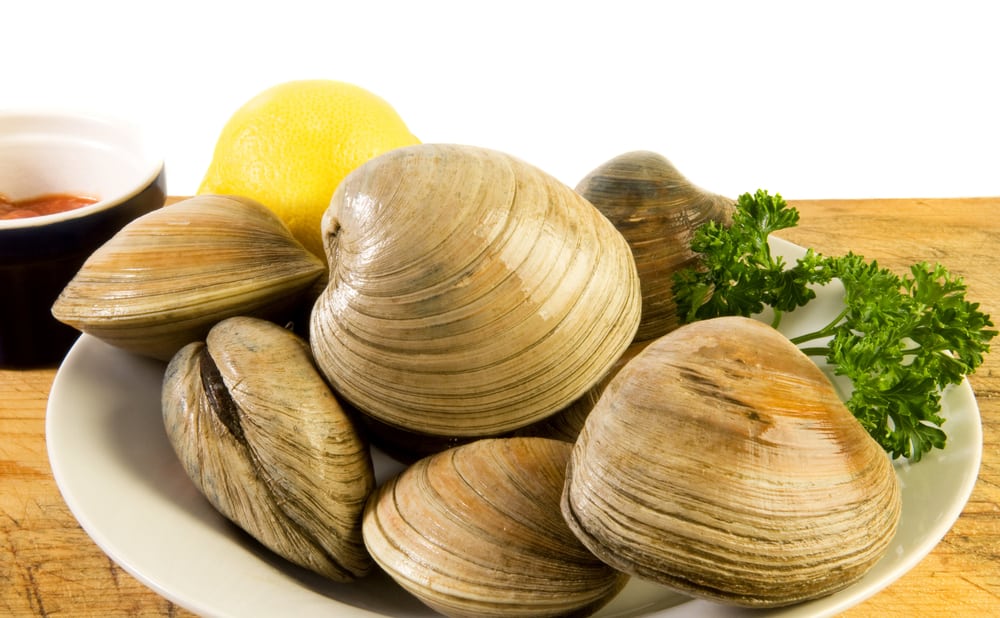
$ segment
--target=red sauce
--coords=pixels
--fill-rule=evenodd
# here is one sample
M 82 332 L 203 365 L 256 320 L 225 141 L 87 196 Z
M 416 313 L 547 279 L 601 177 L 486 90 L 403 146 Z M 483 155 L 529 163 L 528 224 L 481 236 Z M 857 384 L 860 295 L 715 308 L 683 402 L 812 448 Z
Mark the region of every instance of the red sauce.
M 0 193 L 0 220 L 7 219 L 14 219 L 38 216 L 68 211 L 98 202 L 97 198 L 67 194 L 47 194 L 21 200 L 11 201 Z

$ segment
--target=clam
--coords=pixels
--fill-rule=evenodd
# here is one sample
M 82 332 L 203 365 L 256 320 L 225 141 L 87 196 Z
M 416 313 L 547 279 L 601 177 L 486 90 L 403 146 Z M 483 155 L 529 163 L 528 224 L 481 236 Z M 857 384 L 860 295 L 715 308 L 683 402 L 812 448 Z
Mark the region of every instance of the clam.
M 222 321 L 210 330 L 206 341 L 188 344 L 177 353 L 167 367 L 162 392 L 163 417 L 168 437 L 188 476 L 216 509 L 272 551 L 294 563 L 343 583 L 364 576 L 374 567 L 361 537 L 361 517 L 366 500 L 375 487 L 373 468 L 368 447 L 312 363 L 308 345 L 295 334 L 272 323 L 251 317 L 235 317 Z
M 538 437 L 556 439 L 571 443 L 576 440 L 585 422 L 586 418 L 610 380 L 624 364 L 651 342 L 645 341 L 630 345 L 598 382 L 580 397 L 555 413 L 541 420 L 495 437 Z M 360 414 L 358 416 L 373 444 L 395 459 L 408 463 L 453 447 L 475 441 L 476 437 L 453 437 L 419 433 L 405 430 L 382 423 L 368 415 Z
M 681 325 L 672 291 L 674 273 L 697 264 L 697 254 L 691 250 L 690 243 L 695 230 L 708 221 L 730 224 L 735 205 L 733 200 L 704 190 L 691 183 L 663 156 L 649 151 L 635 151 L 620 155 L 599 166 L 578 183 L 576 190 L 602 212 L 626 238 L 632 250 L 639 274 L 642 297 L 642 318 L 635 337 L 636 341 L 650 340 L 667 333 Z
M 322 224 L 330 272 L 328 285 L 315 304 L 310 323 L 310 340 L 317 363 L 337 390 L 363 412 L 388 425 L 429 435 L 478 437 L 498 435 L 544 418 L 569 404 L 599 380 L 632 340 L 640 315 L 639 284 L 634 262 L 625 239 L 590 203 L 543 171 L 507 154 L 470 146 L 424 144 L 395 150 L 375 158 L 351 173 L 337 188 Z
M 588 418 L 572 453 L 562 503 L 564 517 L 583 543 L 608 564 L 639 578 L 657 582 L 694 596 L 742 606 L 775 607 L 828 595 L 857 581 L 883 556 L 896 529 L 900 512 L 900 490 L 890 459 L 845 407 L 825 374 L 778 331 L 750 318 L 726 317 L 688 324 L 651 343 L 613 378 Z
M 257 202 L 242 197 L 205 195 L 191 198 L 149 213 L 129 223 L 89 257 L 52 306 L 52 314 L 60 321 L 125 350 L 166 361 L 185 344 L 202 339 L 214 323 L 235 315 L 251 315 L 276 319 L 291 315 L 300 304 L 309 301 L 310 288 L 326 273 L 325 264 L 303 248 L 272 212 Z
M 597 383 L 581 396 L 557 412 L 541 420 L 495 437 L 542 437 L 574 442 L 582 428 L 587 416 L 607 384 L 623 365 L 651 342 L 646 341 L 631 344 Z M 419 459 L 479 439 L 474 437 L 445 436 L 408 431 L 379 421 L 369 415 L 358 412 L 356 416 L 372 443 L 388 455 L 401 462 L 411 463 Z
M 559 503 L 571 444 L 543 438 L 483 439 L 424 458 L 381 486 L 368 501 L 363 520 L 363 538 L 374 560 L 398 583 L 431 608 L 447 616 L 583 616 L 598 610 L 622 588 L 628 579 L 594 557 L 574 536 L 560 514 Z
M 586 419 L 610 381 L 618 372 L 625 365 L 648 345 L 652 342 L 648 340 L 631 344 L 599 381 L 580 397 L 558 412 L 540 421 L 514 431 L 512 435 L 545 437 L 562 440 L 571 443 L 576 441 L 585 423 Z

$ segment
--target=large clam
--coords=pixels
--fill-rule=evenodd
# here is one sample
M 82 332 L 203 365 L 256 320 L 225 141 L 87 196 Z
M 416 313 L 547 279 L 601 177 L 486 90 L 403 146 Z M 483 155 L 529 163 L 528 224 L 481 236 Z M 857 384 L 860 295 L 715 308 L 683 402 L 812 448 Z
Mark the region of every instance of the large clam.
M 642 295 L 642 318 L 635 337 L 636 341 L 651 340 L 680 326 L 672 290 L 674 273 L 697 263 L 697 255 L 690 246 L 694 231 L 709 220 L 729 224 L 734 208 L 733 200 L 704 190 L 690 182 L 664 156 L 648 151 L 633 151 L 617 156 L 595 169 L 578 183 L 576 190 L 599 209 L 626 238 L 633 252 L 640 278 Z
M 215 508 L 281 557 L 340 582 L 351 581 L 368 573 L 374 566 L 362 543 L 360 514 L 375 484 L 369 449 L 310 360 L 308 345 L 292 332 L 267 321 L 246 317 L 225 319 L 210 330 L 206 341 L 188 344 L 177 353 L 167 367 L 161 398 L 167 435 L 188 475 Z
M 574 536 L 560 514 L 559 503 L 571 444 L 543 438 L 483 439 L 424 458 L 384 484 L 372 496 L 364 513 L 363 538 L 375 561 L 402 586 L 427 605 L 448 616 L 584 616 L 600 608 L 618 592 L 628 579 L 594 557 Z
M 607 563 L 638 577 L 658 582 L 693 595 L 744 606 L 779 606 L 828 595 L 857 581 L 883 556 L 894 533 L 900 513 L 900 489 L 890 459 L 841 402 L 826 375 L 779 332 L 750 318 L 728 317 L 691 323 L 653 342 L 614 376 L 589 416 L 572 454 L 562 505 L 567 521 L 584 543 Z
M 51 312 L 58 320 L 123 349 L 166 361 L 186 343 L 202 339 L 216 322 L 239 314 L 278 319 L 292 314 L 298 305 L 308 300 L 311 288 L 327 272 L 324 264 L 297 242 L 282 222 L 265 206 L 243 197 L 206 195 L 190 198 L 133 220 L 89 257 L 55 302 Z
M 537 422 L 514 431 L 512 435 L 546 437 L 561 440 L 572 443 L 576 441 L 585 423 L 587 417 L 612 379 L 629 361 L 650 344 L 651 340 L 632 343 L 595 385 L 580 397 L 558 412 Z
M 393 150 L 364 164 L 340 183 L 322 223 L 330 269 L 329 284 L 314 306 L 309 337 L 318 365 L 343 396 L 378 421 L 409 431 L 448 436 L 495 436 L 549 416 L 581 395 L 600 378 L 629 345 L 640 316 L 639 282 L 630 249 L 621 234 L 585 199 L 541 170 L 507 154 L 469 146 L 425 144 Z
M 651 341 L 632 343 L 597 383 L 581 396 L 557 412 L 538 421 L 506 433 L 497 437 L 537 437 L 550 438 L 572 443 L 576 440 L 586 420 L 587 416 L 614 374 Z M 478 439 L 473 437 L 455 437 L 426 434 L 405 430 L 382 423 L 367 415 L 359 414 L 358 418 L 367 430 L 374 444 L 397 460 L 411 463 L 416 460 L 452 447 L 468 443 Z

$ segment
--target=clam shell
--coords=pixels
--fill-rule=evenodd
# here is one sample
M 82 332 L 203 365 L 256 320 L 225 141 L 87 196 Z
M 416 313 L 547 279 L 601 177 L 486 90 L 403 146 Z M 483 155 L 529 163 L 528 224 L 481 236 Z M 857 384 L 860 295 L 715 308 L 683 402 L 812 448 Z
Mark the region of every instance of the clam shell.
M 538 437 L 556 439 L 571 443 L 576 440 L 590 412 L 608 383 L 618 370 L 650 342 L 646 341 L 630 345 L 600 380 L 584 394 L 564 408 L 541 420 L 495 437 Z M 368 415 L 359 413 L 357 415 L 371 443 L 393 458 L 405 463 L 410 463 L 427 456 L 480 439 L 473 437 L 452 437 L 426 434 L 409 431 L 385 424 Z
M 883 556 L 895 531 L 900 513 L 900 492 L 891 460 L 843 405 L 825 374 L 778 331 L 748 318 L 728 317 L 693 323 L 653 342 L 614 377 L 588 418 L 572 454 L 562 505 L 569 526 L 593 552 L 611 565 L 640 578 L 655 581 L 695 596 L 746 606 L 780 606 L 828 595 L 857 581 Z
M 311 286 L 326 273 L 325 264 L 302 247 L 270 209 L 243 197 L 206 195 L 183 200 L 132 221 L 89 257 L 57 299 L 51 312 L 60 321 L 111 344 L 136 353 L 166 361 L 185 344 L 203 339 L 212 325 L 230 316 L 251 315 L 276 319 L 289 314 L 306 299 Z
M 322 222 L 331 277 L 312 312 L 310 340 L 318 364 L 343 397 L 380 421 L 409 431 L 448 436 L 496 436 L 548 416 L 580 396 L 606 372 L 632 339 L 640 316 L 639 283 L 631 253 L 622 235 L 585 199 L 544 172 L 510 155 L 476 147 L 426 144 L 393 150 L 356 169 L 340 185 Z
M 630 345 L 624 354 L 616 360 L 609 371 L 590 389 L 563 409 L 541 420 L 495 437 L 536 437 L 549 438 L 571 443 L 575 442 L 592 408 L 611 379 L 624 364 L 651 342 L 645 341 Z M 398 461 L 410 463 L 427 456 L 480 439 L 473 437 L 453 437 L 424 434 L 403 430 L 380 422 L 368 415 L 359 414 L 360 421 L 373 444 Z
M 571 444 L 540 438 L 482 439 L 420 460 L 379 488 L 369 501 L 364 517 L 363 530 L 365 542 L 376 562 L 403 587 L 433 609 L 447 616 L 541 616 L 588 615 L 608 602 L 624 585 L 627 578 L 596 559 L 574 536 L 560 515 L 559 501 Z
M 368 447 L 310 360 L 308 345 L 294 334 L 268 321 L 238 316 L 220 322 L 210 332 L 206 341 L 189 344 L 179 351 L 167 366 L 162 395 L 164 423 L 171 443 L 189 477 L 219 512 L 274 552 L 292 562 L 338 581 L 347 582 L 367 574 L 374 566 L 362 543 L 361 516 L 365 502 L 376 485 Z
M 704 190 L 692 184 L 664 156 L 648 151 L 635 151 L 620 155 L 599 166 L 578 183 L 576 190 L 602 212 L 624 236 L 631 247 L 639 274 L 642 296 L 642 318 L 635 337 L 636 341 L 650 340 L 663 335 L 680 326 L 672 290 L 674 272 L 697 265 L 698 255 L 691 250 L 690 243 L 695 230 L 709 220 L 730 224 L 735 206 L 733 200 Z
M 607 386 L 618 372 L 622 368 L 652 341 L 647 341 L 632 343 L 601 379 L 582 396 L 558 412 L 540 421 L 514 431 L 512 435 L 546 437 L 571 442 L 576 442 L 587 418 Z

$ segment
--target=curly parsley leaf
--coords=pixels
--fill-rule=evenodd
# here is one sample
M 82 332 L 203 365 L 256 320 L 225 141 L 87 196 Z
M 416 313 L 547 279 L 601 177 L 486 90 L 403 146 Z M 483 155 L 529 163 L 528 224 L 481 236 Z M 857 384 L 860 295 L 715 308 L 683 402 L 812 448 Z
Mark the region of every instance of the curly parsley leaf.
M 809 284 L 828 282 L 829 276 L 821 257 L 810 250 L 804 258 L 789 269 L 781 256 L 773 255 L 768 242 L 771 233 L 798 225 L 799 211 L 789 207 L 779 194 L 773 196 L 759 189 L 755 195 L 745 194 L 738 198 L 732 224 L 727 226 L 711 220 L 696 230 L 691 242 L 692 250 L 701 254 L 702 267 L 683 270 L 675 274 L 674 293 L 679 313 L 685 322 L 725 315 L 751 315 L 762 312 L 766 305 L 780 311 L 789 311 L 806 303 L 816 296 Z
M 824 357 L 837 374 L 849 378 L 853 391 L 845 404 L 875 440 L 892 456 L 918 460 L 932 448 L 943 448 L 947 438 L 941 427 L 941 390 L 977 370 L 997 333 L 989 316 L 965 298 L 966 284 L 939 265 L 915 264 L 904 278 L 854 253 L 828 258 L 810 250 L 791 267 L 769 251 L 768 236 L 773 232 L 795 226 L 800 214 L 780 197 L 760 190 L 739 197 L 731 226 L 709 223 L 696 230 L 691 248 L 702 255 L 701 266 L 676 273 L 673 290 L 679 313 L 686 322 L 725 315 L 751 316 L 771 307 L 775 316 L 773 326 L 777 326 L 783 313 L 804 305 L 816 296 L 812 286 L 829 282 L 835 277 L 844 284 L 844 310 L 822 329 L 791 339 L 807 354 Z M 806 346 L 824 339 L 826 344 Z

